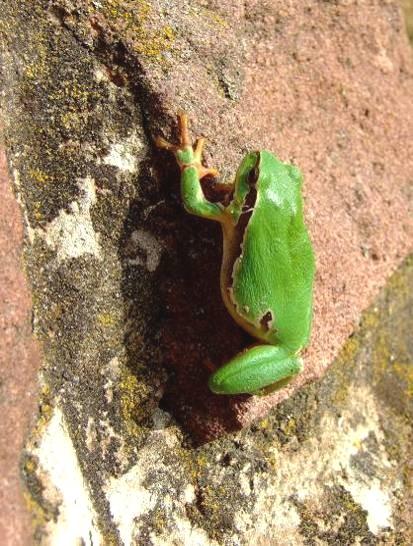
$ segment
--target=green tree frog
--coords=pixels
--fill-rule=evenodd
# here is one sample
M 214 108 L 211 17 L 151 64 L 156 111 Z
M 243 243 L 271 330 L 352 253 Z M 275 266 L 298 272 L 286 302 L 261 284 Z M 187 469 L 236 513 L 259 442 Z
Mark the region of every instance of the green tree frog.
M 217 177 L 218 171 L 202 166 L 202 152 L 205 139 L 199 137 L 193 147 L 190 139 L 187 116 L 181 113 L 178 117 L 179 145 L 171 144 L 159 136 L 156 142 L 157 146 L 173 152 L 181 171 L 181 193 L 184 206 L 189 213 L 221 223 L 223 235 L 223 258 L 220 277 L 221 293 L 228 311 L 239 325 L 261 342 L 241 352 L 211 375 L 209 381 L 209 388 L 216 394 L 237 394 L 242 393 L 261 394 L 279 382 L 283 384 L 302 370 L 303 364 L 299 354 L 309 341 L 312 317 L 312 291 L 315 268 L 315 261 L 311 243 L 303 218 L 302 177 L 299 170 L 294 166 L 283 163 L 268 151 L 252 151 L 245 156 L 236 174 L 230 204 L 206 200 L 200 181 L 207 175 Z

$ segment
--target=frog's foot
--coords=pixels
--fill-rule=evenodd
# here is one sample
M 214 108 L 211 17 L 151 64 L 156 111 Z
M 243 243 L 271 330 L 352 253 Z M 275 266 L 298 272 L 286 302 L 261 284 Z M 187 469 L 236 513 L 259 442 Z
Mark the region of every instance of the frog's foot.
M 207 176 L 217 177 L 219 173 L 216 169 L 204 167 L 202 164 L 202 155 L 205 142 L 205 138 L 201 137 L 197 139 L 194 147 L 192 146 L 189 131 L 188 120 L 188 116 L 182 112 L 178 116 L 178 134 L 179 144 L 174 144 L 158 136 L 155 142 L 158 147 L 173 152 L 182 171 L 189 167 L 195 167 L 198 172 L 199 180 Z

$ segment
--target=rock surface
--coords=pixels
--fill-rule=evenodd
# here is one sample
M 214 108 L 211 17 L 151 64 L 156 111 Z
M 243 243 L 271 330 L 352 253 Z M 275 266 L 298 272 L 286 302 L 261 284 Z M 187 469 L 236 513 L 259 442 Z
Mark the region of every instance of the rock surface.
M 37 516 L 36 539 L 49 544 L 141 544 L 281 544 L 286 532 L 294 544 L 408 543 L 411 537 L 408 456 L 411 410 L 411 301 L 412 265 L 408 261 L 367 317 L 359 334 L 344 345 L 378 291 L 412 248 L 413 230 L 412 212 L 413 144 L 411 137 L 413 64 L 399 10 L 394 2 L 260 2 L 216 1 L 151 2 L 60 0 L 15 1 L 4 6 L 0 21 L 4 133 L 10 169 L 26 225 L 26 266 L 33 292 L 34 328 L 44 350 L 40 414 L 24 456 L 24 475 Z M 219 296 L 220 234 L 216 226 L 184 214 L 179 203 L 177 170 L 171 158 L 153 148 L 153 136 L 170 136 L 178 109 L 188 111 L 195 131 L 210 138 L 206 159 L 230 179 L 246 149 L 267 147 L 305 172 L 306 215 L 318 262 L 312 344 L 305 355 L 306 371 L 293 385 L 269 397 L 215 397 L 206 390 L 207 371 L 252 341 L 228 317 Z M 321 382 L 303 388 L 304 384 L 321 377 L 342 349 L 341 355 Z
M 2 546 L 12 546 L 29 544 L 32 533 L 29 514 L 27 513 L 23 495 L 24 488 L 20 475 L 20 458 L 25 439 L 36 415 L 37 373 L 40 362 L 39 351 L 31 335 L 31 301 L 26 279 L 22 269 L 22 259 L 23 229 L 18 205 L 13 194 L 8 174 L 4 150 L 0 149 L 0 345 L 0 409 L 1 413 L 0 426 L 0 542 Z

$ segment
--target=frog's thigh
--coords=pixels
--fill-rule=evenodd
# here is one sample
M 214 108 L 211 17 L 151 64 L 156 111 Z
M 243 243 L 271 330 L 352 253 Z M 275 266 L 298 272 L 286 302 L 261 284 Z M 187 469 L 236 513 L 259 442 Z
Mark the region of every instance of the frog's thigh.
M 216 371 L 209 379 L 209 386 L 212 391 L 218 394 L 226 394 L 255 393 L 261 389 L 279 381 L 297 374 L 302 370 L 302 359 L 292 354 L 285 349 L 279 346 L 265 345 L 258 345 L 244 351 L 235 356 L 233 359 Z

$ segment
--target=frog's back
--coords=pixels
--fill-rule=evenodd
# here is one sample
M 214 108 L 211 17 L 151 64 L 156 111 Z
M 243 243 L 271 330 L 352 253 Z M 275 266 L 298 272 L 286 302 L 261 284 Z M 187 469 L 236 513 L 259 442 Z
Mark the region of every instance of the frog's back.
M 243 318 L 261 331 L 260 337 L 272 343 L 281 343 L 293 351 L 299 350 L 307 344 L 310 332 L 312 311 L 312 289 L 315 266 L 313 251 L 303 216 L 303 202 L 301 192 L 302 178 L 298 168 L 281 163 L 271 152 L 261 151 L 259 158 L 259 174 L 256 184 L 256 200 L 242 244 L 242 253 L 234 265 L 234 281 L 233 288 L 234 300 L 248 302 L 244 309 L 237 309 Z

